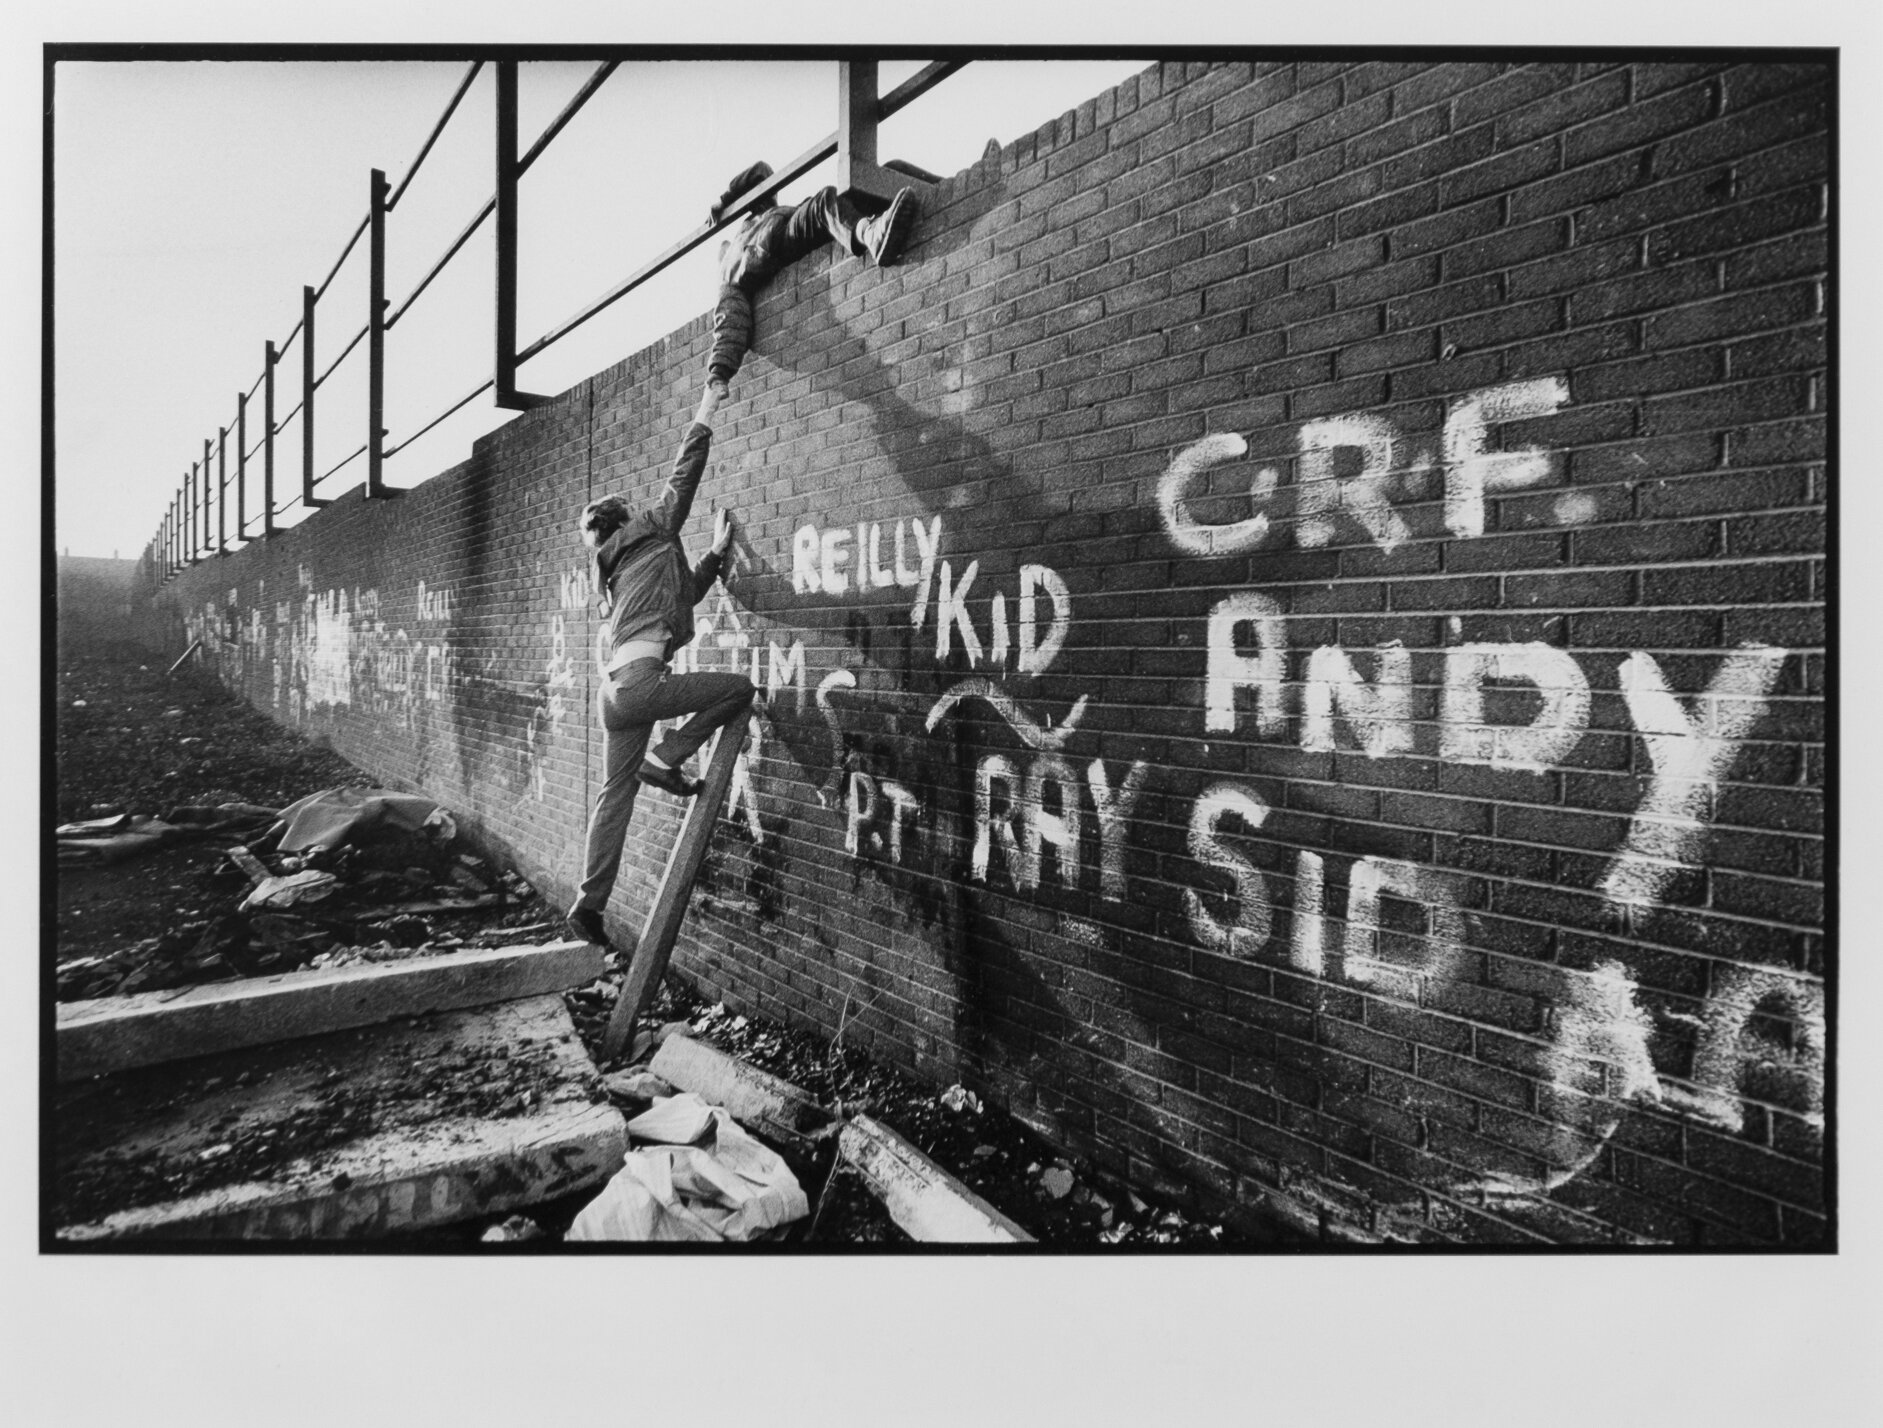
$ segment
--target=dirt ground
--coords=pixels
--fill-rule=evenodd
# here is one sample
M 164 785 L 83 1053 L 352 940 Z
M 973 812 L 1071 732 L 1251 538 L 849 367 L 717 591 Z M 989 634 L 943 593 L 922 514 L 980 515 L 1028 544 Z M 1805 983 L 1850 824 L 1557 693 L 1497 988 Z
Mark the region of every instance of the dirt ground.
M 347 958 L 375 939 L 381 955 L 419 955 L 456 946 L 551 941 L 568 935 L 554 912 L 526 883 L 494 867 L 481 868 L 487 906 L 395 918 L 360 916 L 393 894 L 424 895 L 415 871 L 403 889 L 394 868 L 345 867 L 348 895 L 291 911 L 263 941 L 227 919 L 248 883 L 222 852 L 239 834 L 180 841 L 103 867 L 60 867 L 52 953 L 64 995 L 96 996 L 101 985 L 127 990 L 283 970 L 314 955 Z M 1234 1229 L 1137 1195 L 1078 1159 L 1061 1155 L 1028 1128 L 963 1090 L 923 1085 L 815 1033 L 736 1013 L 671 975 L 646 1024 L 686 1020 L 693 1035 L 798 1085 L 833 1111 L 866 1113 L 891 1126 L 1042 1242 L 1065 1246 L 1222 1246 L 1248 1244 Z M 152 654 L 126 645 L 112 650 L 62 652 L 57 677 L 57 814 L 60 822 L 238 803 L 278 808 L 320 789 L 374 782 L 331 751 L 273 724 L 190 664 L 173 674 Z M 793 1163 L 814 1212 L 787 1237 L 810 1246 L 907 1244 L 908 1240 L 856 1175 L 827 1151 L 816 1161 Z M 566 996 L 578 1030 L 594 1054 L 621 976 L 617 967 L 603 980 Z M 587 1196 L 532 1212 L 550 1239 L 558 1238 Z M 446 1231 L 444 1238 L 474 1241 L 487 1224 L 478 1222 Z M 369 871 L 381 879 L 361 892 L 359 878 Z M 103 1208 L 94 1187 L 86 1208 Z

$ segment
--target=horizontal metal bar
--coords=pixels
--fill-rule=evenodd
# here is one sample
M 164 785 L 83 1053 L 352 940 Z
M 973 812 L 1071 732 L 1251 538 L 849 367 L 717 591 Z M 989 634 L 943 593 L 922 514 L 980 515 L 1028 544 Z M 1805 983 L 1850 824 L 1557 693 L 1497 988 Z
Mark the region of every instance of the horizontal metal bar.
M 315 289 L 316 300 L 323 296 L 358 241 L 366 233 L 370 220 L 370 215 L 362 219 L 359 226 L 348 240 L 339 258 L 325 280 Z
M 296 323 L 287 336 L 278 346 L 277 358 L 287 349 L 301 333 L 303 325 L 303 319 L 297 319 Z
M 886 119 L 924 94 L 948 77 L 966 66 L 967 60 L 932 62 L 879 99 L 879 119 Z
M 244 395 L 243 400 L 252 399 L 259 390 L 265 381 L 267 374 L 265 369 L 258 377 L 255 383 Z
M 352 461 L 367 451 L 368 447 L 366 443 L 363 444 L 334 466 L 316 478 L 316 484 L 329 478 Z
M 715 222 L 704 223 L 593 303 L 553 329 L 517 355 L 518 364 L 538 354 L 683 257 L 781 189 L 838 152 L 839 135 L 834 132 L 790 162 L 763 185 L 747 192 Z M 611 75 L 620 62 L 602 62 L 516 165 L 518 176 L 525 172 Z M 898 112 L 968 63 L 964 60 L 932 62 L 878 100 L 878 121 Z M 387 204 L 388 209 L 396 205 L 416 175 L 483 66 L 474 60 Z M 390 329 L 496 209 L 494 194 L 384 324 Z M 492 387 L 495 379 L 487 379 L 405 440 L 382 453 L 389 457 L 420 438 Z M 316 300 L 326 292 L 372 221 L 370 213 L 351 234 L 331 270 L 315 291 Z M 370 330 L 371 323 L 361 329 L 313 384 L 317 387 L 325 382 Z M 240 454 L 242 460 L 264 449 L 268 435 L 278 435 L 301 412 L 304 402 L 292 408 L 250 452 Z M 363 444 L 317 480 L 325 480 L 365 452 L 370 444 Z M 304 316 L 279 344 L 284 352 L 304 330 Z M 265 370 L 243 398 L 252 398 L 267 379 Z M 269 513 L 281 514 L 296 504 L 292 500 Z
M 534 161 L 600 87 L 619 65 L 616 60 L 602 64 L 577 92 L 568 104 L 517 163 L 516 172 L 519 177 L 526 172 Z
M 469 69 L 403 178 L 385 204 L 387 211 L 393 209 L 415 176 L 482 67 L 483 60 L 472 61 Z
M 495 210 L 495 196 L 487 200 L 480 210 L 403 302 L 387 317 L 386 327 L 392 327 L 425 289 L 471 237 L 477 229 Z
M 495 210 L 496 200 L 493 194 L 412 291 L 389 315 L 386 322 L 387 329 L 393 327 L 421 294 Z M 618 62 L 608 62 L 599 67 L 518 164 L 519 177 L 618 66 Z
M 349 342 L 324 372 L 315 380 L 314 385 L 317 389 L 331 376 L 334 371 L 367 334 L 369 328 L 363 327 Z
M 382 456 L 389 458 L 417 440 L 480 395 L 494 386 L 494 378 L 485 380 L 427 424 L 399 443 L 386 449 Z
M 708 220 L 602 297 L 518 353 L 518 365 L 537 355 L 621 298 L 711 238 L 716 231 L 837 152 L 838 135 L 834 132 L 799 156 L 759 187 L 749 191 L 725 211 L 719 224 Z

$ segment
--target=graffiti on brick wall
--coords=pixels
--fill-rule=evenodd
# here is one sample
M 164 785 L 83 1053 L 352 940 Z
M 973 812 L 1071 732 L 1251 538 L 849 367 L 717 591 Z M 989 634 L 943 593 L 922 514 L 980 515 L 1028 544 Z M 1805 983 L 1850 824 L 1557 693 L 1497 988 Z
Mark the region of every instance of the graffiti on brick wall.
M 298 568 L 295 598 L 270 601 L 264 581 L 245 607 L 239 588 L 185 615 L 186 629 L 203 646 L 225 683 L 267 691 L 280 715 L 298 724 L 347 715 L 369 716 L 423 741 L 448 734 L 463 705 L 477 701 L 515 716 L 497 763 L 511 786 L 540 801 L 546 796 L 545 759 L 558 734 L 578 713 L 578 656 L 590 578 L 584 570 L 561 577 L 542 666 L 535 678 L 521 681 L 498 674 L 495 660 L 467 661 L 460 638 L 462 607 L 455 589 L 418 579 L 399 603 L 377 587 L 321 587 L 308 565 Z M 406 623 L 387 617 L 395 607 L 410 612 Z
M 1551 415 L 1568 402 L 1568 384 L 1555 377 L 1513 383 L 1470 394 L 1449 404 L 1439 450 L 1411 447 L 1388 419 L 1368 413 L 1308 421 L 1297 430 L 1299 477 L 1293 489 L 1292 535 L 1302 547 L 1327 546 L 1347 520 L 1357 525 L 1383 550 L 1392 551 L 1411 535 L 1394 502 L 1430 500 L 1433 480 L 1440 482 L 1446 532 L 1457 538 L 1484 534 L 1486 498 L 1548 483 L 1556 470 L 1553 454 L 1543 449 L 1493 450 L 1491 433 L 1500 425 Z M 1268 510 L 1284 491 L 1278 467 L 1264 464 L 1250 475 L 1247 494 L 1252 514 L 1231 522 L 1200 522 L 1190 511 L 1191 500 L 1217 469 L 1248 455 L 1248 442 L 1239 435 L 1213 433 L 1178 453 L 1158 483 L 1157 502 L 1167 535 L 1182 553 L 1201 556 L 1234 554 L 1263 546 L 1287 524 Z M 1558 522 L 1573 525 L 1590 518 L 1594 510 L 1585 493 L 1565 492 L 1553 504 Z
M 1281 845 L 1282 814 L 1255 783 L 1228 773 L 1172 800 L 1155 764 L 1101 747 L 1094 693 L 1044 694 L 1079 632 L 1079 581 L 1024 555 L 1005 573 L 932 510 L 841 524 L 804 522 L 788 537 L 789 600 L 769 623 L 723 586 L 709 598 L 675 667 L 738 669 L 763 693 L 730 793 L 731 814 L 760 848 L 784 812 L 766 805 L 771 779 L 804 779 L 858 869 L 919 870 L 1022 896 L 1073 889 L 1113 906 L 1131 901 L 1133 832 L 1147 798 L 1179 833 L 1181 924 L 1194 946 L 1435 1016 L 1486 989 L 1472 934 L 1484 879 L 1401 859 Z M 1704 866 L 1718 792 L 1768 709 L 1789 653 L 1755 642 L 1726 651 L 1700 675 L 1644 652 L 1590 654 L 1535 640 L 1459 640 L 1436 648 L 1330 641 L 1263 588 L 1224 588 L 1178 637 L 1197 667 L 1188 713 L 1198 739 L 1381 762 L 1415 758 L 1542 782 L 1575 762 L 1601 698 L 1624 710 L 1642 767 L 1622 835 L 1589 885 L 1623 922 L 1652 914 L 1684 872 Z M 1822 1125 L 1825 1002 L 1815 978 L 1723 964 L 1690 1012 L 1645 993 L 1624 958 L 1600 958 L 1590 970 L 1545 965 L 1535 975 L 1541 1024 L 1512 1036 L 1538 1094 L 1526 1113 L 1529 1156 L 1542 1173 L 1450 1152 L 1468 1171 L 1455 1186 L 1494 1196 L 1547 1193 L 1590 1166 L 1635 1104 L 1737 1129 L 1749 1096 Z M 1436 441 L 1421 447 L 1384 418 L 1360 412 L 1301 424 L 1287 460 L 1251 462 L 1245 437 L 1214 433 L 1174 454 L 1151 494 L 1169 548 L 1186 562 L 1279 547 L 1366 543 L 1388 553 L 1417 538 L 1467 541 L 1486 534 L 1490 501 L 1539 488 L 1560 525 L 1589 521 L 1594 503 L 1575 490 L 1550 495 L 1562 462 L 1545 447 L 1499 448 L 1501 427 L 1562 410 L 1568 387 L 1555 378 L 1508 384 L 1452 401 Z M 423 732 L 454 706 L 478 701 L 505 714 L 501 776 L 536 799 L 546 798 L 549 755 L 581 719 L 582 647 L 592 633 L 598 674 L 604 629 L 589 617 L 593 574 L 575 564 L 543 584 L 547 639 L 510 674 L 462 654 L 463 604 L 452 587 L 418 582 L 409 590 L 325 586 L 304 566 L 292 591 L 230 592 L 187 617 L 226 677 L 270 691 L 278 709 L 297 723 L 351 712 Z M 919 696 L 859 645 L 793 627 L 798 612 L 888 614 L 902 633 L 903 673 L 921 676 Z M 895 716 L 898 736 L 871 743 L 872 717 Z
M 1653 910 L 1678 874 L 1703 864 L 1716 793 L 1768 705 L 1788 652 L 1753 642 L 1724 653 L 1704 687 L 1678 690 L 1653 654 L 1575 654 L 1539 640 L 1473 640 L 1422 650 L 1391 639 L 1369 648 L 1290 639 L 1298 620 L 1261 589 L 1227 590 L 1202 621 L 1201 734 L 1374 759 L 1419 758 L 1543 779 L 1571 762 L 1590 729 L 1594 697 L 1619 694 L 1650 771 L 1595 888 L 1621 918 Z M 993 588 L 974 552 L 954 550 L 940 516 L 797 528 L 791 546 L 792 593 L 851 601 L 890 591 L 911 595 L 907 620 L 940 670 L 962 671 L 930 704 L 922 727 L 933 737 L 956 715 L 994 716 L 1021 747 L 975 755 L 965 866 L 973 882 L 1026 895 L 1051 885 L 1127 899 L 1126 850 L 1135 809 L 1156 772 L 1143 761 L 1109 762 L 1080 747 L 1086 696 L 1058 709 L 1041 705 L 1026 676 L 1049 672 L 1075 624 L 1077 597 L 1057 570 L 1023 562 L 1011 588 Z M 1402 502 L 1437 505 L 1448 541 L 1484 536 L 1490 499 L 1555 483 L 1561 459 L 1546 447 L 1499 448 L 1499 428 L 1561 410 L 1568 384 L 1546 377 L 1479 391 L 1450 402 L 1437 443 L 1418 448 L 1384 418 L 1361 413 L 1301 425 L 1290 485 L 1279 462 L 1240 467 L 1250 447 L 1239 435 L 1213 434 L 1177 453 L 1154 489 L 1161 526 L 1181 557 L 1207 558 L 1293 542 L 1306 548 L 1363 539 L 1390 553 L 1413 536 Z M 1626 964 L 1609 958 L 1586 970 L 1548 968 L 1543 1029 L 1526 1038 L 1537 1095 L 1525 1149 L 1546 1171 L 1526 1175 L 1489 1161 L 1451 1188 L 1518 1196 L 1556 1188 L 1593 1162 L 1631 1105 L 1659 1106 L 1728 1127 L 1753 1083 L 1821 1123 L 1822 991 L 1808 978 L 1723 971 L 1696 1015 L 1698 1042 L 1684 1073 L 1654 1052 L 1676 1011 L 1646 1006 Z M 1474 878 L 1397 859 L 1293 850 L 1293 877 L 1267 872 L 1250 853 L 1272 817 L 1260 789 L 1232 777 L 1210 781 L 1189 808 L 1186 848 L 1199 876 L 1181 894 L 1192 939 L 1212 953 L 1261 960 L 1423 1009 L 1483 985 L 1470 949 Z M 893 770 L 846 765 L 847 711 L 866 701 L 853 668 L 809 669 L 804 642 L 770 641 L 762 681 L 758 644 L 741 645 L 774 713 L 815 711 L 831 748 L 819 795 L 840 818 L 845 851 L 865 863 L 901 866 L 931 833 L 925 788 Z M 1568 489 L 1549 501 L 1557 524 L 1586 523 L 1596 508 L 1586 494 Z M 1247 506 L 1227 520 L 1200 521 L 1196 509 L 1227 494 Z
M 1370 760 L 1413 755 L 1540 775 L 1564 765 L 1589 729 L 1592 686 L 1620 691 L 1653 772 L 1597 888 L 1621 912 L 1654 908 L 1676 874 L 1701 863 L 1718 786 L 1767 706 L 1788 652 L 1753 642 L 1727 653 L 1704 690 L 1676 693 L 1653 655 L 1636 650 L 1617 663 L 1531 641 L 1465 643 L 1416 655 L 1395 641 L 1364 652 L 1332 644 L 1295 650 L 1279 603 L 1256 591 L 1225 595 L 1208 617 L 1203 729 L 1297 743 L 1307 753 L 1341 749 L 1340 731 Z M 1649 1050 L 1655 1026 L 1625 965 L 1610 959 L 1586 974 L 1558 968 L 1547 1041 L 1537 1060 L 1543 1133 L 1527 1145 L 1551 1170 L 1529 1179 L 1490 1169 L 1469 1188 L 1518 1195 L 1556 1188 L 1591 1163 L 1631 1102 L 1673 1106 L 1736 1129 L 1749 1073 L 1780 1063 L 1778 1102 L 1798 1107 L 1809 1124 L 1821 1125 L 1823 1021 L 1822 989 L 1791 974 L 1722 970 L 1698 1018 L 1701 1039 L 1686 1080 L 1657 1070 Z M 1566 385 L 1551 378 L 1477 392 L 1450 405 L 1440 453 L 1402 452 L 1391 424 L 1374 417 L 1338 418 L 1301 427 L 1294 532 L 1300 545 L 1326 544 L 1343 518 L 1388 552 L 1408 538 L 1393 496 L 1426 497 L 1437 478 L 1449 538 L 1483 535 L 1486 496 L 1544 484 L 1556 470 L 1548 450 L 1491 451 L 1494 426 L 1555 411 L 1568 398 Z M 1281 955 L 1299 970 L 1422 1002 L 1466 941 L 1466 916 L 1455 875 L 1370 857 L 1353 865 L 1339 957 L 1326 946 L 1325 861 L 1319 853 L 1297 854 L 1291 944 Z M 1269 812 L 1253 789 L 1222 781 L 1199 798 L 1191 826 L 1192 857 L 1233 880 L 1216 913 L 1194 889 L 1185 892 L 1194 935 L 1201 945 L 1253 957 L 1267 945 L 1277 901 L 1261 871 L 1220 839 L 1222 821 L 1253 834 Z M 1177 454 L 1158 486 L 1159 509 L 1172 545 L 1198 557 L 1256 548 L 1275 534 L 1267 509 L 1283 487 L 1275 466 L 1257 468 L 1246 486 L 1255 514 L 1208 525 L 1192 519 L 1184 502 L 1206 474 L 1248 453 L 1242 437 L 1215 434 Z M 1384 960 L 1377 949 L 1380 897 L 1399 899 L 1426 919 L 1416 956 Z M 1486 716 L 1487 692 L 1527 687 L 1531 711 L 1526 719 Z M 1553 506 L 1562 525 L 1587 519 L 1593 503 L 1568 491 Z M 1437 686 L 1436 718 L 1415 718 L 1415 693 Z M 1785 1016 L 1763 1034 L 1748 1027 L 1769 1003 Z M 1337 453 L 1358 469 L 1337 475 Z

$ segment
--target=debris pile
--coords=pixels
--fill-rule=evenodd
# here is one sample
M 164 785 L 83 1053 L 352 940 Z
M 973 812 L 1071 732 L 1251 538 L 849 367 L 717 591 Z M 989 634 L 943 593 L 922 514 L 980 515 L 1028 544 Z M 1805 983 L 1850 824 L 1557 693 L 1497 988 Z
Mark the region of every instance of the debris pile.
M 780 1239 L 803 1243 L 1036 1238 L 1061 1245 L 1236 1243 L 1223 1227 L 1141 1198 L 1082 1159 L 1060 1153 L 999 1107 L 999 1086 L 918 1085 L 844 1040 L 853 1007 L 847 999 L 833 1040 L 707 1002 L 670 977 L 604 1077 L 592 1059 L 625 982 L 622 959 L 577 941 L 539 947 L 564 927 L 523 879 L 494 867 L 431 799 L 360 785 L 340 759 L 264 721 L 206 678 L 168 678 L 121 656 L 61 669 L 60 765 L 59 1049 L 52 1215 L 62 1239 L 134 1236 L 294 1239 L 415 1234 L 502 1246 L 587 1238 Z M 471 986 L 475 993 L 410 1004 L 410 984 Z M 370 1006 L 372 1014 L 314 1026 L 313 1010 Z
M 338 787 L 318 792 L 279 810 L 241 802 L 171 809 L 159 818 L 122 812 L 57 829 L 61 862 L 113 862 L 172 842 L 252 836 L 225 848 L 213 884 L 229 901 L 219 914 L 184 921 L 165 932 L 109 953 L 66 961 L 57 972 L 58 1000 L 71 1001 L 273 974 L 305 967 L 403 959 L 479 944 L 479 936 L 446 930 L 433 920 L 488 908 L 503 910 L 534 895 L 531 886 L 513 871 L 498 872 L 460 837 L 450 814 L 430 799 L 376 788 Z M 496 935 L 515 942 L 519 928 L 496 929 Z
M 800 1086 L 842 1115 L 873 1115 L 1042 1242 L 1061 1245 L 1185 1245 L 1227 1247 L 1250 1244 L 1248 1237 L 1219 1221 L 1140 1194 L 1082 1158 L 1066 1156 L 970 1088 L 958 1084 L 939 1091 L 874 1062 L 839 1037 L 835 1042 L 675 990 L 672 1011 L 692 1035 Z M 884 1219 L 852 1177 L 838 1173 L 814 1206 L 817 1240 L 902 1240 L 908 1237 Z

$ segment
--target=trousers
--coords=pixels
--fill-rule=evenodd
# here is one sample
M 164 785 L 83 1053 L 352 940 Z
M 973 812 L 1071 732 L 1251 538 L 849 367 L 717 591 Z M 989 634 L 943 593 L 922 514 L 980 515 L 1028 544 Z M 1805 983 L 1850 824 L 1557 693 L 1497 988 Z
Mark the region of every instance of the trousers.
M 714 731 L 726 725 L 751 703 L 755 688 L 745 676 L 727 673 L 672 674 L 660 660 L 636 660 L 604 681 L 597 700 L 603 733 L 604 780 L 594 800 L 586 838 L 583 876 L 575 909 L 603 910 L 617 878 L 625 839 L 639 786 L 637 777 L 656 721 L 692 714 L 686 724 L 666 737 L 655 752 L 662 761 L 677 769 Z
M 708 374 L 727 381 L 738 371 L 753 338 L 752 298 L 774 274 L 828 242 L 834 242 L 853 255 L 864 252 L 856 231 L 864 215 L 832 187 L 826 187 L 793 208 L 767 210 L 747 222 L 737 242 L 729 247 L 722 262 L 722 285 L 714 316 L 714 338 Z

